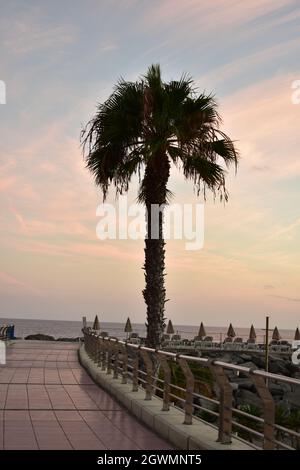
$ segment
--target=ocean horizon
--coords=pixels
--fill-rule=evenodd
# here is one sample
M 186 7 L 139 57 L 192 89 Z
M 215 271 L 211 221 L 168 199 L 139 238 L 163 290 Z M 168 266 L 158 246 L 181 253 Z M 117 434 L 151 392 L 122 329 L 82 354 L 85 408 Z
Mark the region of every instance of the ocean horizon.
M 5 317 L 0 317 L 0 326 L 6 324 L 15 324 L 15 337 L 24 339 L 26 336 L 39 333 L 52 336 L 56 339 L 61 337 L 68 338 L 74 338 L 82 336 L 82 321 L 60 320 L 24 319 Z M 125 322 L 100 322 L 101 331 L 106 331 L 110 336 L 114 336 L 121 340 L 126 338 L 126 333 L 124 332 Z M 198 334 L 199 326 L 193 325 L 179 325 L 173 324 L 175 332 L 180 334 L 183 339 L 192 339 Z M 213 326 L 205 325 L 206 334 L 213 337 L 214 341 L 223 341 L 226 336 L 228 327 L 218 326 Z M 245 341 L 249 336 L 250 328 L 240 327 L 233 325 L 237 337 L 242 337 Z M 292 340 L 294 337 L 295 330 L 278 328 L 282 339 Z M 133 331 L 138 333 L 142 337 L 146 337 L 146 328 L 144 324 L 136 323 L 132 323 Z M 257 338 L 257 342 L 263 342 L 265 333 L 262 327 L 255 327 Z M 92 326 L 92 322 L 87 321 L 88 326 Z M 272 335 L 272 328 L 269 334 Z

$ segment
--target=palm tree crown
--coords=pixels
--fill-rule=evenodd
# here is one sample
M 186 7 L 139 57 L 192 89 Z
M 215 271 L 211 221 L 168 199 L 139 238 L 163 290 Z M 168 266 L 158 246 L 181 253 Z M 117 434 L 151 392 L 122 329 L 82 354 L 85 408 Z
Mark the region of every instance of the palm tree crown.
M 99 105 L 95 115 L 85 128 L 82 135 L 83 148 L 87 166 L 94 176 L 96 184 L 101 188 L 105 200 L 110 184 L 114 185 L 117 195 L 128 191 L 130 180 L 135 173 L 144 174 L 140 181 L 139 200 L 145 204 L 148 212 L 152 204 L 166 204 L 168 199 L 168 183 L 171 162 L 180 167 L 185 177 L 193 181 L 198 193 L 208 189 L 226 200 L 228 196 L 225 184 L 226 168 L 232 164 L 237 165 L 238 156 L 233 141 L 220 129 L 221 119 L 217 110 L 217 105 L 213 96 L 196 93 L 193 82 L 188 76 L 184 75 L 177 81 L 163 82 L 159 65 L 151 65 L 146 75 L 136 82 L 119 81 L 110 97 L 103 103 Z M 160 219 L 159 240 L 153 240 L 148 236 L 146 240 L 145 255 L 146 287 L 143 293 L 147 305 L 149 345 L 157 346 L 163 333 L 165 296 L 164 281 L 164 246 L 162 224 Z M 150 222 L 148 214 L 148 228 Z

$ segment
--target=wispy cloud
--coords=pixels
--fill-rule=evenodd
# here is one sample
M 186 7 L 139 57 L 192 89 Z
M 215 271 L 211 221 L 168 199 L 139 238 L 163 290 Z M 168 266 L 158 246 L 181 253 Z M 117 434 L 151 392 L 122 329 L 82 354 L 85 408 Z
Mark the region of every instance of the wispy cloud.
M 0 22 L 2 33 L 4 38 L 2 46 L 11 54 L 22 56 L 39 52 L 49 53 L 49 50 L 54 49 L 58 50 L 64 46 L 72 44 L 76 39 L 76 32 L 73 26 L 66 24 L 57 24 L 45 26 L 45 15 L 42 8 L 36 6 L 28 5 L 25 11 L 19 10 L 18 16 L 14 16 L 15 12 L 13 11 L 9 20 L 2 16 Z
M 6 272 L 0 271 L 0 286 L 3 285 L 7 288 L 11 287 L 14 288 L 21 289 L 22 292 L 27 292 L 30 294 L 41 295 L 41 292 L 37 289 L 26 282 L 20 280 L 15 277 L 8 274 Z
M 292 297 L 276 295 L 272 295 L 272 297 L 293 302 L 300 302 L 300 297 Z

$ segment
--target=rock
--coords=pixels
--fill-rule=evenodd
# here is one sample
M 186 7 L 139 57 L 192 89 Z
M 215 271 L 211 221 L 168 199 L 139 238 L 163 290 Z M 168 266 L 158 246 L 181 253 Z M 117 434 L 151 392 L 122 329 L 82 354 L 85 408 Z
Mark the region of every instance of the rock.
M 256 365 L 253 362 L 249 361 L 244 363 L 243 362 L 242 366 L 245 367 L 253 369 L 257 369 Z M 240 378 L 248 378 L 248 375 L 246 373 L 240 372 L 239 375 Z
M 300 391 L 299 389 L 293 392 L 290 392 L 285 395 L 286 399 L 292 408 L 300 410 Z
M 231 363 L 233 362 L 232 354 L 228 353 L 223 353 L 225 354 L 222 354 L 218 360 L 222 362 Z
M 261 399 L 254 393 L 248 390 L 240 389 L 239 389 L 236 394 L 236 401 L 237 405 L 243 405 L 247 404 L 254 405 L 262 410 L 263 408 Z
M 284 398 L 282 399 L 277 401 L 276 404 L 278 406 L 287 412 L 290 413 L 291 408 L 289 402 Z
M 254 392 L 256 391 L 255 387 L 253 383 L 250 379 L 244 378 L 235 378 L 233 383 L 234 383 L 239 387 L 237 388 L 242 389 Z
M 235 382 L 231 382 L 230 384 L 233 390 L 233 392 L 236 392 L 238 390 L 239 386 L 239 384 Z
M 79 342 L 81 338 L 79 337 L 73 338 L 69 338 L 63 337 L 61 338 L 57 338 L 56 341 L 71 342 Z
M 286 391 L 287 392 L 290 391 L 290 387 L 288 391 L 284 386 L 286 384 L 279 383 L 281 384 L 270 384 L 270 382 L 268 386 L 270 393 L 271 391 L 272 396 L 278 396 L 282 397 Z
M 243 366 L 249 368 L 253 369 L 257 369 L 256 365 L 253 363 L 255 362 L 249 361 L 245 362 L 244 362 Z
M 276 362 L 274 361 L 269 362 L 269 372 L 277 374 L 285 375 L 286 376 L 290 376 L 290 373 L 284 362 L 285 361 L 283 361 L 276 360 Z
M 25 340 L 32 340 L 49 341 L 55 341 L 55 338 L 53 336 L 42 334 L 32 334 L 34 335 L 29 335 L 25 337 Z
M 252 360 L 252 356 L 251 355 L 242 353 L 243 354 L 239 354 L 238 357 L 238 358 L 242 359 L 243 362 L 251 361 Z
M 235 359 L 235 363 L 238 365 L 243 365 L 244 361 L 241 357 L 237 356 Z
M 261 369 L 265 369 L 265 362 L 264 358 L 261 358 L 263 357 L 253 355 L 252 360 L 252 361 L 256 366 L 257 368 Z
M 291 392 L 291 385 L 286 383 L 280 382 L 277 383 L 269 382 L 268 388 L 269 386 L 270 392 L 273 389 L 277 389 L 277 390 L 281 389 L 283 393 L 286 393 Z
M 297 373 L 298 377 L 299 379 L 300 377 L 300 368 L 299 366 L 294 364 L 290 362 L 287 362 L 286 364 L 286 368 L 287 368 L 291 375 L 295 375 L 295 377 Z

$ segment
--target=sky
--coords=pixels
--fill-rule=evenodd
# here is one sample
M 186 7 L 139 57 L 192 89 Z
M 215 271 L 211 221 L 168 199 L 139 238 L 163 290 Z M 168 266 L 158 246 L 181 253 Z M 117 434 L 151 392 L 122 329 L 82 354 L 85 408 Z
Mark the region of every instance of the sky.
M 128 315 L 133 322 L 144 323 L 146 310 L 141 292 L 144 286 L 143 261 L 143 242 L 139 240 L 99 240 L 96 235 L 96 209 L 103 198 L 85 167 L 79 143 L 81 129 L 95 112 L 96 104 L 107 99 L 117 79 L 135 80 L 143 74 L 151 63 L 160 63 L 164 80 L 177 79 L 185 72 L 192 76 L 199 91 L 215 94 L 223 120 L 223 129 L 235 140 L 241 156 L 238 172 L 230 171 L 227 177 L 229 201 L 225 206 L 208 196 L 205 206 L 205 239 L 203 250 L 186 251 L 182 240 L 169 240 L 166 247 L 167 295 L 166 316 L 176 324 L 198 324 L 202 321 L 207 325 L 263 326 L 266 314 L 280 328 L 294 328 L 300 324 L 300 186 L 299 132 L 300 104 L 292 103 L 293 83 L 300 78 L 300 4 L 298 0 L 123 0 L 62 0 L 58 1 L 0 0 L 0 78 L 6 85 L 6 103 L 0 105 L 0 317 L 80 320 L 83 315 L 91 319 L 98 313 L 102 321 L 125 321 Z M 172 202 L 180 204 L 202 202 L 181 173 L 173 170 L 169 187 L 174 193 Z M 139 183 L 134 180 L 129 192 L 129 201 L 135 200 Z M 107 201 L 115 203 L 113 192 Z

